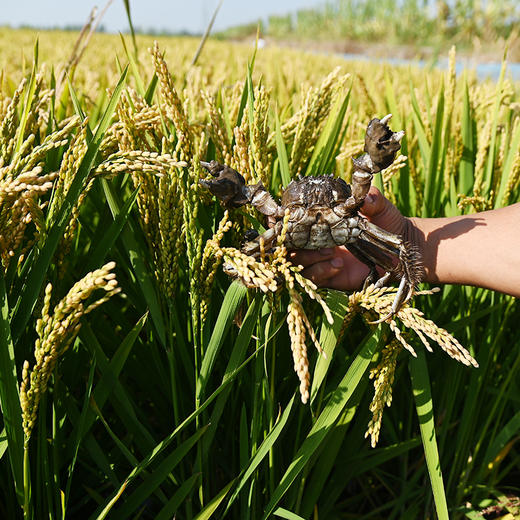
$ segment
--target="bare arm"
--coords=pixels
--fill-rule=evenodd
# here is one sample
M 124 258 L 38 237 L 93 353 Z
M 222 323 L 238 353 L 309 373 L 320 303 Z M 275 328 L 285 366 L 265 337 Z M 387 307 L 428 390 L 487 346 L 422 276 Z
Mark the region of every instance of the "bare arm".
M 520 203 L 503 208 L 479 213 L 449 218 L 415 218 L 408 220 L 414 228 L 412 232 L 422 252 L 425 271 L 425 281 L 436 283 L 464 284 L 483 287 L 520 297 Z
M 419 218 L 405 219 L 400 213 L 376 188 L 372 187 L 362 210 L 369 220 L 381 227 L 397 234 L 404 234 L 421 248 L 425 271 L 425 281 L 435 283 L 464 284 L 483 287 L 520 297 L 520 203 L 504 208 L 475 214 L 449 218 Z M 359 289 L 368 273 L 368 268 L 356 259 L 343 247 L 318 251 L 291 251 L 293 262 L 304 265 L 303 274 L 322 286 L 345 290 Z

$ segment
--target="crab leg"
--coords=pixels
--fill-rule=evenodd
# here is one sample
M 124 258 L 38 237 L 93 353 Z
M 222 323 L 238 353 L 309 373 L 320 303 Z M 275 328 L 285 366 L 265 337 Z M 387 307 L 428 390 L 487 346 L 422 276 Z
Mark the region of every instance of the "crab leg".
M 402 245 L 402 238 L 398 235 L 383 229 L 365 219 L 360 219 L 358 224 L 362 231 L 366 231 L 369 235 L 373 236 L 384 242 L 388 243 L 398 248 Z
M 354 243 L 345 245 L 345 246 L 355 257 L 369 267 L 370 271 L 363 284 L 363 289 L 365 289 L 372 283 L 376 282 L 377 278 L 376 263 L 376 259 L 372 258 L 361 249 L 360 249 Z
M 199 183 L 206 188 L 229 208 L 237 208 L 250 203 L 262 213 L 268 216 L 283 216 L 283 212 L 263 185 L 262 182 L 252 185 L 246 185 L 244 177 L 234 169 L 224 164 L 223 165 L 213 160 L 210 163 L 201 161 L 201 164 L 215 179 L 200 179 Z
M 370 268 L 370 272 L 363 285 L 363 289 L 373 282 L 376 288 L 383 287 L 388 281 L 392 274 L 392 269 L 387 270 L 385 274 L 374 283 L 374 279 L 378 276 L 375 267 L 377 264 L 382 265 L 381 260 L 373 257 L 366 250 L 359 248 L 353 244 L 348 244 L 347 249 Z M 378 324 L 396 315 L 404 304 L 410 299 L 413 294 L 414 285 L 409 280 L 405 274 L 401 278 L 399 287 L 395 297 L 390 311 L 388 314 L 376 321 L 370 322 L 372 324 Z
M 271 228 L 266 231 L 261 235 L 255 239 L 247 242 L 242 246 L 241 251 L 246 254 L 250 256 L 257 257 L 260 253 L 260 240 L 263 241 L 265 250 L 267 251 L 273 247 L 273 243 L 275 242 L 281 231 L 283 226 L 283 221 L 278 221 L 275 226 Z
M 360 253 L 359 259 L 365 262 L 365 259 L 372 263 L 381 267 L 386 271 L 391 271 L 395 268 L 394 258 L 398 260 L 398 253 L 394 253 L 388 254 L 381 249 L 376 243 L 367 240 L 363 237 L 354 243 L 347 244 L 349 250 L 355 250 Z M 368 267 L 371 267 L 369 263 L 367 263 Z M 364 258 L 360 258 L 362 254 Z
M 395 155 L 400 148 L 400 142 L 404 135 L 404 131 L 394 132 L 386 125 L 392 116 L 389 114 L 380 120 L 375 118 L 370 121 L 367 127 L 364 150 L 366 153 L 358 158 L 353 158 L 354 167 L 354 171 L 352 175 L 352 196 L 358 209 L 362 205 L 371 185 L 373 174 L 377 173 L 391 165 L 395 158 Z
M 413 296 L 414 288 L 421 281 L 422 268 L 418 252 L 415 248 L 404 242 L 400 236 L 389 232 L 365 220 L 360 220 L 358 225 L 361 229 L 360 239 L 361 243 L 357 243 L 352 249 L 350 244 L 348 250 L 361 250 L 363 256 L 367 257 L 370 262 L 364 262 L 372 269 L 372 264 L 381 265 L 387 272 L 384 277 L 376 282 L 376 287 L 383 287 L 391 272 L 400 276 L 400 284 L 388 315 L 374 323 L 380 323 L 397 314 L 404 304 Z M 397 265 L 392 265 L 392 257 L 397 261 Z

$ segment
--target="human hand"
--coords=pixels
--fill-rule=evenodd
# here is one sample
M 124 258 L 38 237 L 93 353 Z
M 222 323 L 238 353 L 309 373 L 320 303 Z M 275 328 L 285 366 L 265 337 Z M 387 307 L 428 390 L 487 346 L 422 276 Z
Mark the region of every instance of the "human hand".
M 317 250 L 294 250 L 289 253 L 290 258 L 293 263 L 304 267 L 302 274 L 313 281 L 316 285 L 341 290 L 356 290 L 362 285 L 369 273 L 369 268 L 348 251 L 344 246 Z M 402 236 L 407 220 L 391 202 L 386 199 L 376 187 L 372 186 L 361 209 L 361 213 L 372 223 L 386 230 Z

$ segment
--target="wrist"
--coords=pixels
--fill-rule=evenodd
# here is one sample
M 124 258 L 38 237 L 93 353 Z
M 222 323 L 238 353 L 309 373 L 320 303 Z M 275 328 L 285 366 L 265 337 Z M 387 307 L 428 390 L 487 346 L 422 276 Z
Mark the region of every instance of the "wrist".
M 421 281 L 428 282 L 437 281 L 435 278 L 430 260 L 430 256 L 427 251 L 427 242 L 424 231 L 421 228 L 420 224 L 421 218 L 411 218 L 405 217 L 404 220 L 402 235 L 403 241 L 411 247 L 415 248 L 419 256 L 419 260 L 422 265 L 422 270 Z

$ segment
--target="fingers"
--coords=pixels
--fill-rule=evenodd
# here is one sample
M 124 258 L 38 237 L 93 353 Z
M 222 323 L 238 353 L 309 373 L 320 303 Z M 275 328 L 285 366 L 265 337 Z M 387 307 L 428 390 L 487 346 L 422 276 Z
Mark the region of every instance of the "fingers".
M 342 247 L 314 251 L 308 250 L 297 250 L 290 253 L 291 261 L 295 264 L 304 266 L 302 275 L 310 279 L 318 286 L 342 290 L 354 290 L 359 288 L 369 273 L 368 267 L 353 256 L 349 251 Z
M 318 250 L 294 250 L 289 253 L 290 258 L 293 264 L 297 265 L 301 265 L 307 267 L 311 265 L 316 263 L 321 262 L 332 259 L 334 255 L 334 248 L 326 248 Z
M 302 271 L 303 275 L 311 280 L 318 286 L 330 288 L 345 291 L 358 290 L 369 273 L 368 267 L 354 258 L 349 258 L 345 255 L 344 257 L 336 257 L 329 261 L 325 261 L 314 264 Z

